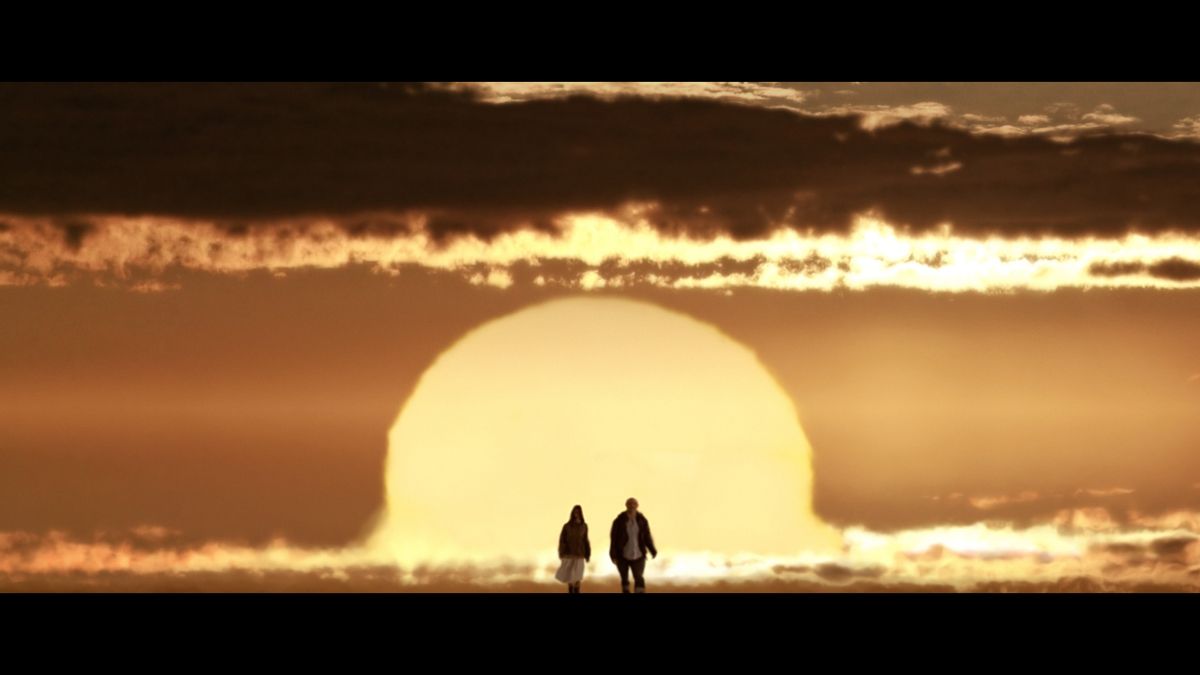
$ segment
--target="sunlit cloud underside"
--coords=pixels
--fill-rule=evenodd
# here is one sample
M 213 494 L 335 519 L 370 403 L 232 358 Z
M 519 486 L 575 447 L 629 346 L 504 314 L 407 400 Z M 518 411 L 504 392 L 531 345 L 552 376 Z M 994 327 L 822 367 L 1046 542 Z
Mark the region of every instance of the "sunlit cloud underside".
M 1200 286 L 1200 236 L 1177 233 L 1099 238 L 977 238 L 958 236 L 949 224 L 936 231 L 912 234 L 864 214 L 847 233 L 810 233 L 783 227 L 767 238 L 739 241 L 725 235 L 704 239 L 671 236 L 653 227 L 642 215 L 648 207 L 629 206 L 622 215 L 576 214 L 560 217 L 554 231 L 524 228 L 502 233 L 486 241 L 471 234 L 436 243 L 425 231 L 423 216 L 382 216 L 367 233 L 330 218 L 262 224 L 233 233 L 216 223 L 155 218 L 96 217 L 87 220 L 89 228 L 73 233 L 51 220 L 7 217 L 0 233 L 0 285 L 64 285 L 81 281 L 142 291 L 174 289 L 170 272 L 182 270 L 235 274 L 261 270 L 283 275 L 292 270 L 363 265 L 391 275 L 413 266 L 456 273 L 475 285 L 505 288 L 520 284 L 588 290 L 638 287 L 701 288 L 728 291 L 743 288 L 807 291 L 860 290 L 876 287 L 898 287 L 940 292 L 1049 291 L 1061 288 L 1192 288 Z

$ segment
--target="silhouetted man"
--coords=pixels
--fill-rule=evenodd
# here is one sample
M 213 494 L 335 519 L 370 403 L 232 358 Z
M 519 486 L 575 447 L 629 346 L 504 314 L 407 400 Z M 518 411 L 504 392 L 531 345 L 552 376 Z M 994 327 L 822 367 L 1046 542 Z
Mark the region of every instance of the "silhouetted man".
M 644 570 L 647 551 L 653 557 L 657 557 L 657 551 L 653 541 L 647 519 L 638 512 L 638 501 L 631 497 L 626 503 L 626 510 L 616 517 L 613 523 L 611 533 L 610 559 L 618 568 L 620 574 L 623 593 L 630 593 L 628 575 L 631 569 L 634 577 L 635 593 L 645 592 Z

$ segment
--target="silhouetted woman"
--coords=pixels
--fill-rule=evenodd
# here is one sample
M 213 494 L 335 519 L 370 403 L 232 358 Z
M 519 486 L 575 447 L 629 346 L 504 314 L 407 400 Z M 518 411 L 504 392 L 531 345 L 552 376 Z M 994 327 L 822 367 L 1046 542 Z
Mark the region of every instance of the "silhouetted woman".
M 586 563 L 590 560 L 591 552 L 587 525 L 580 505 L 574 505 L 569 521 L 563 525 L 559 540 L 558 553 L 562 562 L 555 576 L 557 580 L 567 584 L 569 593 L 579 593 Z

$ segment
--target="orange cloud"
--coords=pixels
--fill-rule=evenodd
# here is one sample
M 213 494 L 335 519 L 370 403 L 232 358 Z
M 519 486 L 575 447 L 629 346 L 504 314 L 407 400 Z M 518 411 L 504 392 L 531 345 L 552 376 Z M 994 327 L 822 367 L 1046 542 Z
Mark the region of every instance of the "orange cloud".
M 991 496 L 969 497 L 968 502 L 974 507 L 981 510 L 988 510 L 1002 505 L 1035 501 L 1039 499 L 1039 494 L 1034 491 L 1024 491 L 1018 494 L 1010 496 L 1004 495 Z
M 1136 491 L 1130 488 L 1114 487 L 1110 488 L 1097 489 L 1093 488 L 1085 488 L 1079 489 L 1074 492 L 1075 496 L 1087 495 L 1097 497 L 1123 496 L 1124 495 L 1132 494 Z
M 760 105 L 801 104 L 812 95 L 802 90 L 770 83 L 735 82 L 490 82 L 448 85 L 452 89 L 466 90 L 478 93 L 482 100 L 492 103 L 509 103 L 528 100 L 564 98 L 583 95 L 606 99 L 635 96 L 641 98 L 694 98 Z

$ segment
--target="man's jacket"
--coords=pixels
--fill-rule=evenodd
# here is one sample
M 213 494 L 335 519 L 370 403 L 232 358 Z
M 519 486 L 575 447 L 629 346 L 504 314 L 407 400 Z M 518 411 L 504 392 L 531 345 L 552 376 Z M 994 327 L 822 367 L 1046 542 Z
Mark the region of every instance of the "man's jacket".
M 621 512 L 613 522 L 610 537 L 611 544 L 610 549 L 610 558 L 615 561 L 624 557 L 625 546 L 628 542 L 628 534 L 627 530 L 628 518 L 627 512 Z M 649 550 L 657 558 L 657 552 L 647 520 L 640 512 L 635 515 L 638 528 L 638 546 L 644 558 Z

